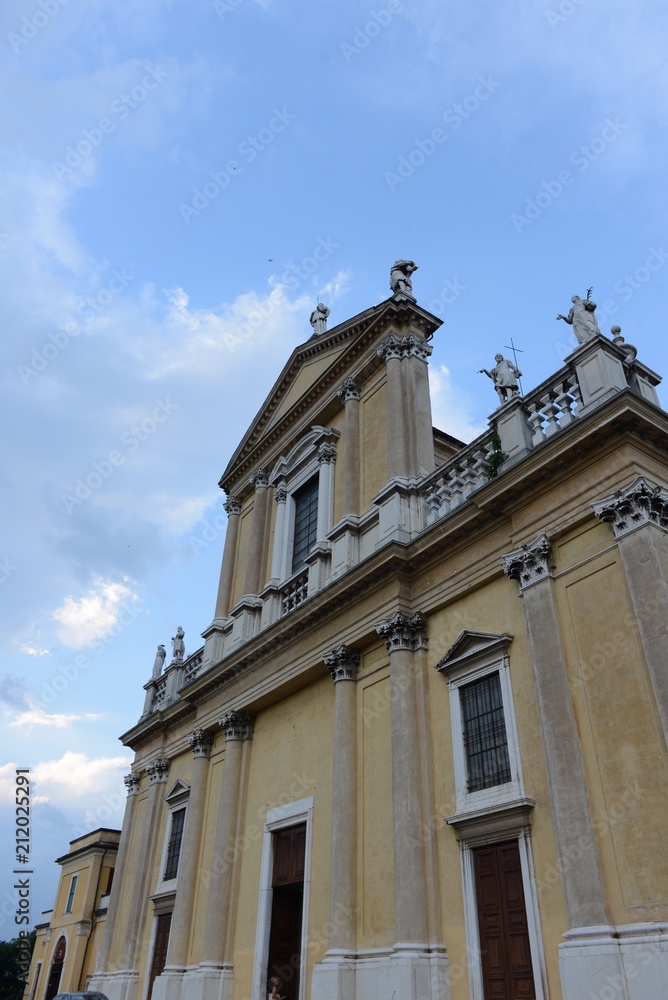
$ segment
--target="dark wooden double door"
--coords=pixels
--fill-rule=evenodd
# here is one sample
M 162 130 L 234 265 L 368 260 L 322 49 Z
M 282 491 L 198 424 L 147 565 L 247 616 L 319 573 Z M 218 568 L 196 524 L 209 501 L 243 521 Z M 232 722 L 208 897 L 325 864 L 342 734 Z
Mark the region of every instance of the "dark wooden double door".
M 278 994 L 288 1000 L 298 1000 L 300 976 L 303 908 L 306 824 L 301 824 L 273 833 L 272 906 L 269 951 L 267 992 L 271 993 L 271 978 L 278 977 Z
M 516 840 L 474 848 L 473 852 L 484 993 L 485 1000 L 535 1000 L 536 996 L 518 842 Z

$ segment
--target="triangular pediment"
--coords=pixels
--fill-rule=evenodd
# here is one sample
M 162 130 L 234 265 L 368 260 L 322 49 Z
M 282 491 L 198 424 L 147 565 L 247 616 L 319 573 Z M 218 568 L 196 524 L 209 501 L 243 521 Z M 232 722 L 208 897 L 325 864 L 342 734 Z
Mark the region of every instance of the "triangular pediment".
M 278 457 L 293 445 L 304 428 L 319 423 L 318 414 L 327 405 L 340 405 L 336 399 L 336 389 L 346 377 L 356 374 L 368 364 L 377 365 L 381 363 L 375 356 L 375 347 L 392 328 L 404 329 L 409 325 L 421 330 L 424 336 L 430 337 L 442 321 L 408 299 L 392 297 L 378 305 L 370 308 L 321 335 L 312 336 L 308 341 L 295 349 L 231 459 L 218 484 L 229 493 L 237 495 L 246 487 L 249 476 L 260 466 L 269 468 Z
M 165 801 L 172 803 L 189 794 L 190 790 L 190 786 L 181 779 L 177 779 L 171 787 L 165 798 Z
M 492 659 L 506 653 L 513 636 L 508 633 L 485 632 L 470 630 L 463 630 L 436 665 L 437 670 L 446 674 L 456 668 L 480 659 L 488 658 Z

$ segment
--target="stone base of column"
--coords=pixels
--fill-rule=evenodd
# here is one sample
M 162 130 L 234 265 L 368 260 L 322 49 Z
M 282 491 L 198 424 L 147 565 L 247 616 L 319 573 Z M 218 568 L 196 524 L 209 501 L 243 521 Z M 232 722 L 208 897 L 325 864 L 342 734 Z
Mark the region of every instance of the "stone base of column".
M 379 996 L 389 998 L 395 995 L 402 1000 L 450 1000 L 451 993 L 448 958 L 443 947 L 411 944 L 397 944 L 393 949 L 358 952 L 355 958 L 331 952 L 313 970 L 311 995 L 319 1000 L 377 1000 Z
M 139 975 L 137 970 L 123 970 L 112 972 L 105 972 L 94 975 L 85 990 L 104 993 L 111 1000 L 136 1000 L 139 984 Z
M 667 996 L 666 985 L 668 981 L 668 924 L 645 924 L 616 927 L 601 926 L 574 929 L 564 934 L 565 940 L 559 947 L 559 961 L 563 1000 L 591 1000 L 592 996 L 603 998 L 609 997 L 621 1000 L 645 1000 Z
M 231 1000 L 233 988 L 233 968 L 232 964 L 202 963 L 197 967 L 187 969 L 182 979 L 181 986 L 181 1000 Z

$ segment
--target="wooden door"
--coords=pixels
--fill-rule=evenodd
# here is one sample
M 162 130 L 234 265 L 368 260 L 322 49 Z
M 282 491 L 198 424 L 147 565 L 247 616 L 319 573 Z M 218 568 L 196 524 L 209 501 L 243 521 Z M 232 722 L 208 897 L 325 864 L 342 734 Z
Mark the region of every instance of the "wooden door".
M 300 975 L 305 854 L 306 824 L 301 824 L 276 832 L 273 837 L 272 907 L 268 967 L 267 993 L 271 993 L 271 978 L 278 977 L 278 994 L 288 1000 L 298 1000 Z
M 165 966 L 167 954 L 172 915 L 171 913 L 158 915 L 156 930 L 147 999 L 150 1000 L 152 992 L 154 980 L 161 974 Z
M 473 851 L 484 992 L 485 1000 L 535 1000 L 536 995 L 530 948 L 518 842 L 512 841 L 477 848 Z

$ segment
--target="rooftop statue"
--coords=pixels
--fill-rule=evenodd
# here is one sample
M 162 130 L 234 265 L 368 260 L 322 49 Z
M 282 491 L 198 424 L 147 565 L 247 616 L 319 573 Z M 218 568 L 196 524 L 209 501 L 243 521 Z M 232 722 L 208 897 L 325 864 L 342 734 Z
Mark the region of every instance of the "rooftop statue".
M 571 300 L 573 304 L 567 317 L 561 314 L 556 315 L 557 320 L 561 319 L 571 325 L 579 344 L 583 344 L 601 333 L 595 315 L 596 303 L 589 298 L 590 290 L 587 297 L 584 301 L 577 295 L 573 295 Z
M 496 366 L 492 370 L 482 369 L 478 373 L 484 373 L 493 380 L 495 390 L 497 391 L 501 404 L 505 403 L 514 396 L 518 395 L 519 390 L 517 381 L 522 375 L 521 371 L 510 360 L 506 359 L 500 354 L 495 355 Z
M 327 319 L 330 313 L 330 309 L 322 303 L 318 302 L 315 309 L 311 314 L 310 319 L 310 323 L 313 329 L 315 335 L 320 335 L 325 333 L 327 329 Z
M 173 662 L 182 662 L 185 654 L 184 636 L 185 634 L 181 626 L 177 628 L 176 636 L 172 638 L 173 652 Z
M 414 298 L 412 286 L 411 275 L 419 268 L 413 261 L 403 260 L 397 260 L 391 268 L 390 277 L 390 288 L 394 294 L 404 294 Z
M 164 644 L 159 644 L 157 650 L 153 666 L 151 679 L 156 680 L 160 677 L 166 658 L 166 650 Z

